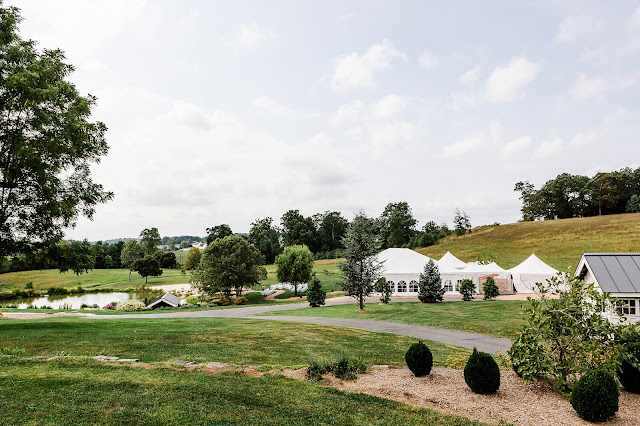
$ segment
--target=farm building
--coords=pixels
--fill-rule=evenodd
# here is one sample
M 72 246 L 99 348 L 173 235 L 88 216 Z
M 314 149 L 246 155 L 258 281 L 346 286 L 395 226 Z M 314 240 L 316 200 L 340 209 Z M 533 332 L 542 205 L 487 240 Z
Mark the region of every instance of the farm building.
M 181 305 L 181 298 L 170 293 L 166 293 L 161 296 L 155 299 L 149 303 L 148 308 L 153 309 L 161 307 L 171 307 L 175 308 Z
M 623 304 L 618 309 L 607 312 L 606 317 L 613 322 L 619 322 L 621 315 L 625 316 L 631 323 L 637 323 L 640 319 L 640 253 L 584 253 L 575 271 L 575 275 L 583 279 L 585 283 L 594 283 L 602 292 L 608 292 Z
M 508 272 L 512 275 L 513 283 L 516 292 L 521 293 L 535 293 L 536 283 L 545 281 L 558 274 L 558 271 L 541 260 L 533 253 L 530 257 L 515 267 L 508 270 Z

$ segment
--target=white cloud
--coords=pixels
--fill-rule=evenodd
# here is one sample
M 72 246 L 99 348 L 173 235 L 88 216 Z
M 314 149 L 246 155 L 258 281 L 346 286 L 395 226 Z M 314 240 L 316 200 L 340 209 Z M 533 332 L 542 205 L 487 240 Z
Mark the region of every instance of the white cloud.
M 340 107 L 333 113 L 329 116 L 329 123 L 334 126 L 346 126 L 358 122 L 362 117 L 365 112 L 366 105 L 363 101 L 355 100 Z
M 511 60 L 507 66 L 497 66 L 486 81 L 485 94 L 488 101 L 498 103 L 504 103 L 511 102 L 519 98 L 522 94 L 522 90 L 536 78 L 539 72 L 539 66 L 537 63 L 530 61 L 523 57 L 516 57 Z
M 570 141 L 568 145 L 571 148 L 580 148 L 585 147 L 592 144 L 597 140 L 598 136 L 597 132 L 580 132 L 573 137 Z
M 459 111 L 476 106 L 477 102 L 477 97 L 475 93 L 465 92 L 453 92 L 449 94 L 447 102 L 448 107 L 454 111 Z
M 386 39 L 379 43 L 372 45 L 364 54 L 360 55 L 356 52 L 336 58 L 334 61 L 334 72 L 331 78 L 331 85 L 334 90 L 346 90 L 367 87 L 375 87 L 374 71 L 388 68 L 393 60 L 398 59 L 402 59 L 406 60 L 406 56 L 395 48 L 389 40 Z
M 421 54 L 418 60 L 419 64 L 425 69 L 427 70 L 431 70 L 437 67 L 440 63 L 438 58 L 434 55 L 430 53 L 426 52 L 422 53 L 424 54 Z
M 556 137 L 556 138 L 544 141 L 539 145 L 535 151 L 534 156 L 536 158 L 546 158 L 556 154 L 560 152 L 564 147 L 564 142 L 562 138 Z
M 387 119 L 402 114 L 406 108 L 407 102 L 402 96 L 396 95 L 387 95 L 373 104 L 372 107 L 372 111 L 374 118 L 383 119 Z
M 640 31 L 640 7 L 638 7 L 631 17 L 629 19 L 626 24 L 627 30 L 631 31 L 632 32 L 636 31 Z
M 252 105 L 256 108 L 265 113 L 272 116 L 287 119 L 292 119 L 310 117 L 317 115 L 315 114 L 297 110 L 290 108 L 279 103 L 270 97 L 262 96 L 252 100 Z
M 451 145 L 445 146 L 442 151 L 446 157 L 454 157 L 464 155 L 470 152 L 479 148 L 484 144 L 485 140 L 484 136 L 478 135 L 468 137 L 457 141 Z
M 505 144 L 501 149 L 501 154 L 508 157 L 517 155 L 528 149 L 532 145 L 533 139 L 529 136 L 524 136 L 516 139 Z
M 264 29 L 254 22 L 246 24 L 242 24 L 235 34 L 229 38 L 221 38 L 222 44 L 233 50 L 245 50 L 249 51 L 254 50 L 261 44 L 269 39 L 274 38 L 275 34 L 272 32 Z
M 605 79 L 598 77 L 590 77 L 584 74 L 581 74 L 571 87 L 570 92 L 573 97 L 577 99 L 582 100 L 597 96 L 604 92 L 609 87 Z
M 585 17 L 575 16 L 571 16 L 563 20 L 560 24 L 554 40 L 558 43 L 572 43 L 582 38 L 598 34 L 604 26 L 603 21 L 595 21 Z
M 478 80 L 481 68 L 479 65 L 476 66 L 468 70 L 460 76 L 458 80 L 460 84 L 467 85 L 473 83 Z

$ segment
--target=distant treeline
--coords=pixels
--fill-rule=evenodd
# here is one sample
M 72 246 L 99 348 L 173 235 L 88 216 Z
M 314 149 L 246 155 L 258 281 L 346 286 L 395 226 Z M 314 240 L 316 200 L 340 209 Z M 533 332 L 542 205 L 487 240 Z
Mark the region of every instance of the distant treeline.
M 539 190 L 527 181 L 516 183 L 514 190 L 521 193 L 522 207 L 522 220 L 527 221 L 571 218 L 623 213 L 640 212 L 640 169 L 625 168 L 620 170 L 606 173 L 602 172 L 592 177 L 564 173 L 559 175 L 554 179 L 547 181 Z

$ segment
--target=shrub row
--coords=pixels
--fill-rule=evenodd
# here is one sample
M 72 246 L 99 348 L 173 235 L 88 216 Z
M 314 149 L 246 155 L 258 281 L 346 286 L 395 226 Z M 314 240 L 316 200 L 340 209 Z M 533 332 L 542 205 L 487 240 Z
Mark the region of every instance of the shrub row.
M 307 378 L 311 380 L 320 380 L 324 374 L 331 373 L 336 377 L 343 380 L 352 380 L 356 378 L 358 373 L 359 374 L 366 372 L 366 366 L 362 360 L 356 357 L 351 357 L 346 354 L 342 354 L 340 357 L 333 361 L 327 362 L 312 362 L 307 369 Z

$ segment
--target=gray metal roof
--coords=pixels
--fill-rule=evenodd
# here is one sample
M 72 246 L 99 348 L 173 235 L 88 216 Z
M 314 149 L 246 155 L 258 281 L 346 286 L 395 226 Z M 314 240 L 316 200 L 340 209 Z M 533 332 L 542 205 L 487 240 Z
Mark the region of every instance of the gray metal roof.
M 166 293 L 161 296 L 155 299 L 149 303 L 148 307 L 153 307 L 157 304 L 161 302 L 165 302 L 171 305 L 172 306 L 176 307 L 180 305 L 181 299 L 173 294 L 169 293 Z
M 593 273 L 598 284 L 604 292 L 619 293 L 640 293 L 640 253 L 584 253 L 585 262 Z M 579 275 L 584 276 L 585 272 L 583 268 Z

